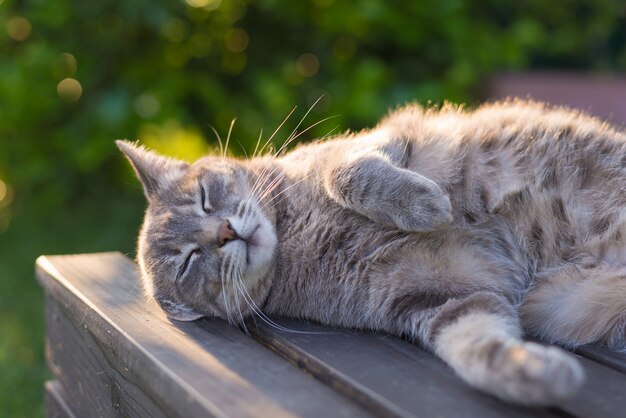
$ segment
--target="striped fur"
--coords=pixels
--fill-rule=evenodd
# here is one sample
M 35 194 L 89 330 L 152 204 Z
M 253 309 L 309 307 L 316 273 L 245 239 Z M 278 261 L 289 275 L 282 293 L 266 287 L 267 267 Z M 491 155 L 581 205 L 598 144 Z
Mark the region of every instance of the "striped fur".
M 431 110 L 412 105 L 393 112 L 374 129 L 300 147 L 281 157 L 263 156 L 244 161 L 207 156 L 188 167 L 126 142 L 118 144 L 143 180 L 149 205 L 140 237 L 138 256 L 147 290 L 174 319 L 190 320 L 203 316 L 216 316 L 240 325 L 252 314 L 271 323 L 266 314 L 311 319 L 330 325 L 389 332 L 410 339 L 441 357 L 467 382 L 504 400 L 531 405 L 550 404 L 575 392 L 585 378 L 576 360 L 561 350 L 522 341 L 525 333 L 568 348 L 587 343 L 603 343 L 616 350 L 626 349 L 626 134 L 600 121 L 574 111 L 531 102 L 513 101 L 483 106 L 472 112 L 451 106 Z M 225 219 L 251 238 L 216 246 L 216 229 Z M 198 187 L 214 190 L 211 213 L 201 211 Z M 197 249 L 182 282 L 179 272 L 191 249 Z

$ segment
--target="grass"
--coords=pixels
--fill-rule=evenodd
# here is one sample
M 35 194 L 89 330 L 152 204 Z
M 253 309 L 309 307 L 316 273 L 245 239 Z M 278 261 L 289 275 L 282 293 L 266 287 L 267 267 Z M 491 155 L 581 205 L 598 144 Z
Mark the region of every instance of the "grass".
M 26 210 L 17 213 L 7 231 L 0 236 L 0 417 L 35 417 L 44 415 L 43 398 L 43 382 L 51 377 L 44 360 L 44 327 L 43 292 L 35 278 L 34 271 L 34 261 L 38 255 L 110 251 L 117 250 L 133 255 L 136 234 L 142 217 L 143 203 L 140 193 L 116 192 L 111 199 L 95 196 L 87 196 L 79 202 L 49 215 L 42 215 L 40 210 Z

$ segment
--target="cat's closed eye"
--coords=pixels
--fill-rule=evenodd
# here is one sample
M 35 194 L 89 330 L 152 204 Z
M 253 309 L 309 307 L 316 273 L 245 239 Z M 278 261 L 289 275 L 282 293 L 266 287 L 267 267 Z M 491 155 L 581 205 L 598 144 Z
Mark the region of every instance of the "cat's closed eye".
M 195 260 L 200 256 L 200 248 L 195 248 L 188 253 L 185 258 L 183 263 L 180 268 L 177 277 L 177 281 L 185 278 L 186 274 L 192 265 Z

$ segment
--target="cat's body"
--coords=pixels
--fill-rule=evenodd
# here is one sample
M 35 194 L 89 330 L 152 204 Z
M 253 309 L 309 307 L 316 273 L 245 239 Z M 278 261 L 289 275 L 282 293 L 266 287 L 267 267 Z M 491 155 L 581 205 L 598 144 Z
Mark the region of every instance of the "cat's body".
M 139 259 L 148 291 L 173 318 L 193 319 L 207 314 L 238 322 L 255 311 L 255 303 L 266 314 L 312 319 L 326 324 L 384 331 L 410 338 L 440 356 L 466 381 L 501 398 L 529 404 L 545 404 L 572 393 L 582 383 L 582 372 L 575 360 L 561 351 L 520 341 L 524 333 L 569 347 L 592 342 L 608 343 L 611 348 L 624 349 L 626 337 L 626 135 L 586 116 L 533 103 L 516 102 L 486 106 L 470 114 L 453 108 L 430 112 L 414 106 L 395 112 L 372 131 L 300 147 L 281 158 L 265 157 L 242 162 L 209 157 L 189 166 L 158 157 L 124 143 L 119 146 L 130 158 L 144 184 L 150 204 L 140 240 Z M 213 193 L 197 187 L 221 176 L 223 207 L 197 213 Z M 182 268 L 194 280 L 179 282 Z

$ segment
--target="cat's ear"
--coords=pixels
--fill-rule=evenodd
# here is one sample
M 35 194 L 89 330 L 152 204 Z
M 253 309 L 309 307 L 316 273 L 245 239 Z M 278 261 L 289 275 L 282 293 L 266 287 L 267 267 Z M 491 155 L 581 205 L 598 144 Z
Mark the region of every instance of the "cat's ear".
M 159 305 L 163 310 L 166 314 L 168 318 L 178 321 L 182 321 L 187 322 L 197 320 L 207 315 L 205 315 L 197 312 L 191 308 L 183 304 L 175 302 L 157 295 L 155 298 Z
M 158 191 L 169 186 L 173 182 L 179 179 L 187 168 L 188 164 L 184 162 L 162 156 L 141 146 L 128 141 L 121 140 L 117 140 L 116 144 L 122 153 L 127 157 L 143 186 L 147 198 L 149 199 L 158 193 Z

